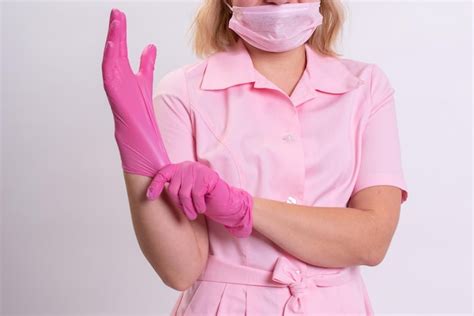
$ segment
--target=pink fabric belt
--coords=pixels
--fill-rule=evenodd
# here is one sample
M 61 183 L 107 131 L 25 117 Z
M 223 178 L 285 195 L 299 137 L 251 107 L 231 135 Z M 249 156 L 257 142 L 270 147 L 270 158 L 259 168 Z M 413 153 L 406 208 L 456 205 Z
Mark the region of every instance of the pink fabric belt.
M 341 285 L 352 280 L 357 276 L 357 266 L 350 267 L 339 271 L 322 274 L 309 274 L 310 270 L 300 268 L 291 262 L 286 256 L 279 256 L 272 272 L 251 267 L 229 263 L 224 261 L 213 255 L 209 255 L 207 265 L 198 280 L 229 283 L 274 287 L 288 287 L 292 296 L 286 302 L 283 315 L 288 315 L 305 313 L 305 307 L 302 298 L 310 288 L 334 286 Z

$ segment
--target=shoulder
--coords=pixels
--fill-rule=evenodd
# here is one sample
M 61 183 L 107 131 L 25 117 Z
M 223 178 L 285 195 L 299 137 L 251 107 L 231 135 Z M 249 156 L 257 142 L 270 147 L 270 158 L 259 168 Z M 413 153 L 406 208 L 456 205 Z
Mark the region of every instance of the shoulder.
M 185 64 L 171 70 L 167 72 L 160 78 L 156 84 L 154 92 L 155 95 L 160 94 L 165 94 L 184 97 L 188 94 L 188 90 L 190 89 L 190 86 L 199 85 L 202 79 L 206 66 L 208 58 L 203 60 L 199 60 L 192 63 Z
M 363 83 L 362 95 L 367 105 L 363 107 L 367 112 L 369 116 L 376 112 L 379 109 L 386 105 L 394 106 L 395 90 L 385 70 L 377 63 L 347 58 L 338 58 L 354 75 L 363 80 L 364 84 Z
M 395 90 L 387 73 L 379 64 L 371 62 L 346 58 L 339 58 L 342 63 L 356 76 L 363 80 L 365 92 L 370 98 L 373 107 L 386 101 L 394 95 Z
M 367 61 L 362 60 L 358 60 L 344 57 L 345 58 L 338 58 L 340 62 L 344 64 L 349 71 L 361 79 L 370 86 L 383 82 L 388 83 L 389 79 L 386 72 L 379 64 Z

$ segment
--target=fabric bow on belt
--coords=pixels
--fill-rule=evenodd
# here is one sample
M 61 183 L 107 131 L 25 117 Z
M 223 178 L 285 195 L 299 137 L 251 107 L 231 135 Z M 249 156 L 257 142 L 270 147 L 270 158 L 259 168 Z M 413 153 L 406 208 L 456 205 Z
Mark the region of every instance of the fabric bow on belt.
M 283 315 L 303 314 L 307 312 L 304 297 L 310 288 L 341 285 L 352 280 L 357 274 L 356 266 L 334 271 L 329 270 L 322 272 L 315 272 L 318 274 L 309 274 L 314 272 L 304 263 L 300 269 L 285 256 L 278 257 L 273 270 L 269 271 L 233 263 L 227 261 L 214 255 L 209 255 L 206 267 L 198 279 L 199 280 L 218 282 L 250 285 L 274 287 L 288 287 L 292 296 L 286 302 Z
M 310 288 L 341 285 L 347 282 L 352 278 L 352 274 L 346 269 L 339 272 L 327 274 L 317 274 L 311 276 L 307 275 L 307 270 L 305 265 L 300 269 L 287 258 L 283 256 L 278 258 L 273 271 L 272 280 L 287 285 L 290 290 L 291 296 L 285 305 L 284 315 L 289 315 L 294 313 L 298 314 L 306 312 L 303 297 Z

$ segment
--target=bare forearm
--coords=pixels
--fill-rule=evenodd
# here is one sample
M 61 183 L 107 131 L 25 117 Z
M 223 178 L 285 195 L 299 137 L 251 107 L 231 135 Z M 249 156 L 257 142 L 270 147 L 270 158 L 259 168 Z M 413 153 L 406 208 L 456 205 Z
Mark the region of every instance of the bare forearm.
M 253 218 L 253 228 L 299 259 L 313 265 L 332 268 L 356 265 L 372 265 L 370 255 L 372 247 L 371 238 L 376 232 L 377 227 L 373 219 L 372 211 L 352 208 L 324 207 L 313 207 L 293 204 L 272 200 L 254 197 Z
M 200 273 L 204 264 L 202 252 L 198 245 L 195 233 L 190 222 L 183 213 L 175 209 L 168 198 L 166 186 L 159 198 L 153 201 L 147 200 L 145 193 L 151 179 L 135 175 L 125 174 L 128 195 L 134 229 L 141 249 L 143 253 L 165 284 L 178 290 L 184 290 Z

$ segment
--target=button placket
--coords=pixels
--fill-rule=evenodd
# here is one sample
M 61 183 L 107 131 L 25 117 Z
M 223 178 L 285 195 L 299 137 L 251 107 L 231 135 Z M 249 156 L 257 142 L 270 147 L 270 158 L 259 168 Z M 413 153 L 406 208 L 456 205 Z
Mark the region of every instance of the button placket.
M 282 149 L 288 151 L 292 151 L 288 154 L 282 155 L 290 160 L 285 163 L 289 164 L 289 161 L 297 169 L 296 176 L 301 179 L 299 181 L 297 178 L 291 179 L 291 188 L 294 189 L 287 193 L 286 203 L 291 204 L 298 204 L 297 197 L 302 199 L 304 193 L 303 185 L 304 187 L 304 154 L 303 145 L 301 139 L 301 129 L 298 111 L 296 108 L 293 108 L 291 118 L 287 118 L 284 129 L 280 135 L 281 141 L 287 144 L 283 145 Z

